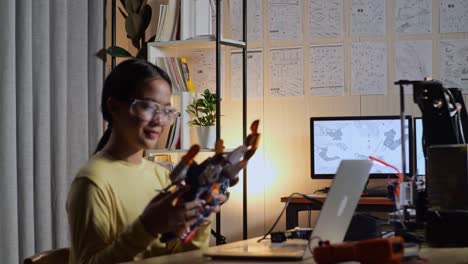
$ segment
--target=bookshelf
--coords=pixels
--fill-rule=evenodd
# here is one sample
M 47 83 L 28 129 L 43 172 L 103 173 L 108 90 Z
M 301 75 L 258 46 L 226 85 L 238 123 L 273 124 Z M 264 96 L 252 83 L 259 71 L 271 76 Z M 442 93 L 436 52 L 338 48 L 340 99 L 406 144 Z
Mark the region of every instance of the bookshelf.
M 222 13 L 221 8 L 222 0 L 216 0 L 216 34 L 209 36 L 184 40 L 157 42 L 148 43 L 148 61 L 155 63 L 158 57 L 186 57 L 196 50 L 203 49 L 215 49 L 216 59 L 216 140 L 221 139 L 221 106 L 220 102 L 221 88 L 221 52 L 224 47 L 231 47 L 241 49 L 243 56 L 242 62 L 243 80 L 242 114 L 243 126 L 243 143 L 247 135 L 247 95 L 247 1 L 243 0 L 242 18 L 243 24 L 243 40 L 241 41 L 224 38 L 222 36 L 221 29 Z M 243 175 L 243 239 L 247 239 L 247 170 L 245 169 Z M 220 212 L 216 216 L 216 244 L 222 244 L 221 227 L 221 221 Z M 183 153 L 187 150 L 183 148 L 179 150 L 149 150 L 148 153 L 162 153 L 166 152 Z M 181 135 L 182 143 L 185 139 L 189 134 Z M 180 98 L 179 105 L 183 107 L 184 104 Z M 188 120 L 182 118 L 183 126 Z M 185 109 L 180 109 L 181 114 L 185 114 Z M 213 151 L 204 149 L 204 151 Z M 182 99 L 184 96 L 180 96 Z

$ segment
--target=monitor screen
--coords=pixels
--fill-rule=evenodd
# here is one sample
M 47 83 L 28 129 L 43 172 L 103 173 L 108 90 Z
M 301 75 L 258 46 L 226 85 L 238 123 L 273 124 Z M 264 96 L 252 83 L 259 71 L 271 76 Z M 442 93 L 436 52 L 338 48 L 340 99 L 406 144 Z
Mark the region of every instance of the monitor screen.
M 423 118 L 418 117 L 414 118 L 414 124 L 415 146 L 415 161 L 416 175 L 425 175 L 425 158 L 423 148 L 423 126 L 422 119 Z
M 312 178 L 320 179 L 333 177 L 341 160 L 346 159 L 368 159 L 369 156 L 373 156 L 390 164 L 402 171 L 401 146 L 401 137 L 400 116 L 360 116 L 358 117 L 314 117 L 310 118 L 311 141 L 311 174 Z M 412 137 L 412 127 L 411 116 L 406 116 L 405 121 L 406 170 L 408 176 L 412 170 L 412 163 L 410 160 L 412 150 L 409 143 Z M 396 177 L 396 170 L 382 165 L 374 161 L 370 176 L 372 178 L 377 178 Z

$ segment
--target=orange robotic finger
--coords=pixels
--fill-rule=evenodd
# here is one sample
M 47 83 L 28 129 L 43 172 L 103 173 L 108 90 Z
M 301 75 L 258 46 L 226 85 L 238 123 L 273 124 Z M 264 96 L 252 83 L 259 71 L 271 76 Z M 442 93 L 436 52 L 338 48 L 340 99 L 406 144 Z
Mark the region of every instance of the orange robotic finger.
M 261 122 L 257 119 L 258 120 L 253 121 L 250 127 L 251 131 L 252 134 L 256 134 L 258 130 L 259 122 Z
M 171 173 L 170 176 L 171 181 L 174 183 L 178 182 L 186 178 L 187 172 L 189 167 L 192 163 L 195 156 L 199 153 L 200 149 L 200 145 L 193 145 L 188 151 L 181 159 L 181 160 L 176 166 Z
M 223 140 L 221 139 L 220 139 L 216 141 L 215 148 L 215 155 L 222 155 L 224 150 L 225 149 Z

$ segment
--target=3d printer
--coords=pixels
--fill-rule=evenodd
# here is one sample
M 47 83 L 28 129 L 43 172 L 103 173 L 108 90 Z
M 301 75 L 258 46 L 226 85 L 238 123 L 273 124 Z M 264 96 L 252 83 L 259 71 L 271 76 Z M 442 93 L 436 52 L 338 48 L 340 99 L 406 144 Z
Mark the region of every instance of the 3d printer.
M 461 90 L 457 88 L 445 88 L 440 81 L 427 80 L 423 81 L 399 81 L 394 84 L 401 85 L 412 85 L 414 102 L 418 105 L 422 113 L 423 133 L 423 143 L 426 160 L 426 191 L 419 193 L 419 199 L 425 199 L 427 194 L 426 210 L 418 210 L 418 214 L 424 219 L 426 228 L 426 240 L 432 246 L 468 246 L 468 240 L 468 192 L 468 146 L 464 135 L 468 135 L 468 117 Z M 420 202 L 416 203 L 425 204 Z

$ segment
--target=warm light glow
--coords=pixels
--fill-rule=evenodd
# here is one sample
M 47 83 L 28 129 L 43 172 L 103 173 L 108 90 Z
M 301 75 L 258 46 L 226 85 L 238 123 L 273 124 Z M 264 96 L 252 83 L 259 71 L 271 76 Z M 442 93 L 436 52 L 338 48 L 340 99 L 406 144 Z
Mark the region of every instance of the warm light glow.
M 263 193 L 265 188 L 270 187 L 273 183 L 275 178 L 277 178 L 277 172 L 273 166 L 273 162 L 269 159 L 267 155 L 264 154 L 262 150 L 258 150 L 258 155 L 254 157 L 249 165 L 248 169 L 249 183 L 248 190 L 249 188 L 249 194 L 255 195 L 256 194 Z
M 248 177 L 248 194 L 250 198 L 254 198 L 257 196 L 263 196 L 266 188 L 271 187 L 273 183 L 275 178 L 277 178 L 277 170 L 274 169 L 273 163 L 263 152 L 260 148 L 252 158 L 253 159 L 249 160 L 247 173 Z M 243 176 L 242 170 L 239 174 L 240 180 L 238 184 L 230 190 L 231 192 L 242 194 Z

